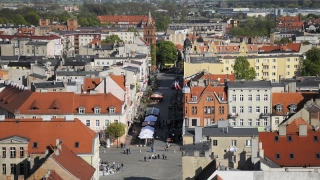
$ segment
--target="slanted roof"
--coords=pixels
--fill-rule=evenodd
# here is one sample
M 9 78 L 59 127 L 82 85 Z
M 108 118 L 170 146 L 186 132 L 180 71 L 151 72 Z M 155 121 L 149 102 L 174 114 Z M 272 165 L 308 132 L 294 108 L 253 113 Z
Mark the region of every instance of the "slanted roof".
M 51 156 L 52 158 L 66 170 L 74 176 L 79 179 L 84 180 L 90 180 L 93 175 L 95 171 L 95 168 L 94 168 L 84 160 L 80 157 L 79 157 L 72 151 L 63 143 L 61 145 L 61 151 L 60 149 L 56 149 L 59 151 L 59 155 L 56 155 L 54 152 Z
M 233 82 L 228 82 L 228 88 L 262 88 L 266 89 L 264 88 L 270 88 L 271 90 L 271 82 L 269 81 L 237 81 Z
M 34 92 L 27 90 L 23 90 L 17 87 L 10 85 L 9 85 L 3 89 L 0 93 L 0 107 L 10 112 L 11 113 L 15 113 L 15 111 L 19 109 L 24 103 L 32 94 Z
M 110 78 L 116 83 L 124 90 L 125 90 L 125 76 L 121 75 L 118 75 L 110 74 Z
M 85 78 L 84 81 L 84 83 L 83 87 L 84 91 L 88 91 L 93 90 L 99 85 L 101 81 L 100 78 Z
M 228 127 L 224 128 L 210 127 L 204 127 L 202 130 L 202 134 L 206 136 L 224 137 L 246 137 L 254 135 L 257 136 L 258 134 L 258 129 L 256 128 L 238 128 Z
M 312 131 L 312 126 L 307 122 L 301 118 L 297 118 L 295 119 L 291 122 L 289 124 L 286 128 L 286 133 L 289 134 L 298 134 L 299 130 L 299 125 L 307 125 L 307 131 L 310 131 L 308 132 Z
M 28 146 L 28 154 L 37 153 L 43 153 L 47 148 L 47 146 L 54 145 L 56 144 L 56 139 L 59 139 L 75 153 L 78 154 L 89 154 L 93 153 L 93 142 L 97 135 L 94 131 L 89 128 L 78 119 L 74 119 L 74 121 L 66 121 L 63 119 L 56 119 L 53 121 L 45 121 L 33 119 L 26 119 L 20 120 L 17 124 L 15 119 L 7 119 L 4 121 L 0 121 L 0 139 L 15 135 L 25 137 L 30 139 Z M 75 141 L 80 143 L 78 148 L 75 148 Z M 33 145 L 37 141 L 37 148 L 34 148 Z

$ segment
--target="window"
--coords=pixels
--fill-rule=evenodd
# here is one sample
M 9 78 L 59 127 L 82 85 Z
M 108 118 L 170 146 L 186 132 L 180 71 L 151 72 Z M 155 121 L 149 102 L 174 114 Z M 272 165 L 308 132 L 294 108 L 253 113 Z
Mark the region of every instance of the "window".
M 268 126 L 268 120 L 266 119 L 264 119 L 263 124 L 264 126 Z
M 2 158 L 6 158 L 6 148 L 4 147 L 2 147 Z
M 195 96 L 193 96 L 192 99 L 193 102 L 196 102 L 197 101 L 197 97 Z
M 240 101 L 243 101 L 244 100 L 244 96 L 242 95 L 240 95 Z
M 248 101 L 252 101 L 252 95 L 248 95 Z
M 197 119 L 192 119 L 192 126 L 197 126 Z
M 10 174 L 11 173 L 12 174 L 16 174 L 16 164 L 10 164 L 11 170 Z
M 246 147 L 251 147 L 251 140 L 246 140 Z
M 272 76 L 275 76 L 277 74 L 274 72 L 272 72 Z
M 256 70 L 259 70 L 259 66 L 256 66 Z
M 83 107 L 79 107 L 79 114 L 84 114 L 85 112 L 85 108 Z
M 290 65 L 287 65 L 286 68 L 289 69 L 290 67 Z
M 244 121 L 245 120 L 241 119 L 239 121 L 239 126 L 243 126 L 244 125 Z
M 192 115 L 196 115 L 197 113 L 197 107 L 196 106 L 192 106 Z
M 56 119 L 58 117 L 56 116 L 52 116 L 52 119 Z
M 2 174 L 6 174 L 6 164 L 2 164 Z
M 106 128 L 109 124 L 109 120 L 105 120 L 105 126 Z
M 318 136 L 316 134 L 314 137 L 314 141 L 318 142 L 316 141 L 318 141 Z
M 282 112 L 282 105 L 278 104 L 276 106 L 276 111 L 278 112 Z
M 96 120 L 96 125 L 95 123 L 96 127 L 100 127 L 100 120 Z
M 290 62 L 290 58 L 287 58 L 287 62 Z
M 259 63 L 259 59 L 256 59 L 256 63 Z
M 234 119 L 231 120 L 231 125 L 234 126 L 236 125 L 236 120 Z
M 95 115 L 96 114 L 100 114 L 100 108 L 99 107 L 95 107 L 94 110 Z
M 279 117 L 276 117 L 275 120 L 275 124 L 278 125 L 279 123 Z
M 274 137 L 275 142 L 279 142 L 279 137 L 277 136 Z
M 288 142 L 292 142 L 292 136 L 287 136 L 287 138 Z
M 280 159 L 280 154 L 278 153 L 276 153 L 276 159 Z
M 118 120 L 114 120 L 114 123 L 118 123 Z
M 240 113 L 244 113 L 244 107 L 242 106 L 240 106 Z
M 74 147 L 77 148 L 79 148 L 79 142 L 75 142 L 75 143 Z
M 112 114 L 116 113 L 115 112 L 115 108 L 114 107 L 110 107 L 109 109 L 109 113 Z
M 248 106 L 248 113 L 252 113 L 252 106 Z
M 286 72 L 286 75 L 290 75 L 290 72 Z
M 256 96 L 256 101 L 260 101 L 260 95 L 258 93 Z
M 10 147 L 10 158 L 15 158 L 16 156 L 16 151 L 15 147 Z
M 187 114 L 188 110 L 187 106 L 186 108 L 185 106 L 185 114 Z
M 258 119 L 256 119 L 256 126 L 260 126 L 260 120 Z
M 20 158 L 23 158 L 24 156 L 24 148 L 22 147 L 20 147 Z
M 213 146 L 217 146 L 218 144 L 218 140 L 213 140 Z
M 213 100 L 213 98 L 209 96 L 209 97 L 206 98 L 207 103 L 208 102 L 212 102 Z
M 252 119 L 249 119 L 247 120 L 248 126 L 252 126 Z
M 38 117 L 36 116 L 32 116 L 32 119 L 36 119 Z
M 90 126 L 90 120 L 86 120 L 86 126 Z
M 289 154 L 290 159 L 294 159 L 294 154 L 292 153 Z
M 38 143 L 36 142 L 33 143 L 33 148 L 37 148 L 38 147 Z
M 266 94 L 264 94 L 264 101 L 268 101 L 268 95 Z
M 224 114 L 224 106 L 219 106 L 219 114 Z
M 298 60 L 298 58 L 294 58 L 294 61 L 297 62 Z
M 260 113 L 260 106 L 256 106 L 256 113 Z
M 232 95 L 232 101 L 236 101 L 236 95 Z
M 294 68 L 297 69 L 298 67 L 298 65 L 294 65 Z
M 290 107 L 290 112 L 295 112 L 297 108 L 297 105 L 295 104 L 291 104 Z
M 276 59 L 274 59 L 271 61 L 276 62 Z
M 269 66 L 263 66 L 263 69 L 269 69 Z
M 211 106 L 211 111 L 210 109 L 211 114 L 214 114 L 214 106 Z M 209 108 L 209 107 L 208 106 L 208 108 Z
M 231 146 L 237 146 L 237 141 L 235 140 L 231 140 Z
M 236 113 L 236 106 L 232 106 L 232 113 Z
M 256 73 L 256 76 L 259 76 L 259 73 Z

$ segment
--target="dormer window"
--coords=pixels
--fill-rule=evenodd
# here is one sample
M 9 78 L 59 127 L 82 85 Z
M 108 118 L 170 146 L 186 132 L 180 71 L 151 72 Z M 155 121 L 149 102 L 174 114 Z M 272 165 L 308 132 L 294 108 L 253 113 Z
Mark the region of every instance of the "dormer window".
M 80 114 L 84 114 L 85 112 L 85 108 L 83 107 L 79 107 L 79 111 L 78 109 L 79 113 Z
M 277 104 L 276 107 L 276 111 L 278 112 L 282 112 L 283 106 L 281 104 Z
M 114 107 L 110 107 L 109 109 L 109 113 L 112 114 L 116 113 L 115 112 L 115 108 Z
M 290 108 L 290 112 L 295 112 L 297 108 L 297 105 L 295 104 L 291 104 L 289 108 Z
M 197 101 L 197 97 L 195 96 L 193 96 L 192 99 L 193 102 L 196 102 Z
M 100 114 L 100 107 L 95 107 L 94 110 L 94 114 Z

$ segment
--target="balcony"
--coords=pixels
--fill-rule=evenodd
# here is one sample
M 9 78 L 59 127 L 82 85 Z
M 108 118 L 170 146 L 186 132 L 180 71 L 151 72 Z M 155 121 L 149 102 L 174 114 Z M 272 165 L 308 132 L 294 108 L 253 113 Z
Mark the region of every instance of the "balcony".
M 265 118 L 263 119 L 270 117 L 271 115 L 271 113 L 261 113 L 260 116 L 260 118 Z
M 238 117 L 238 113 L 229 113 L 229 118 L 237 118 Z
M 269 69 L 262 69 L 262 72 L 269 72 Z
M 269 65 L 269 62 L 263 62 L 262 65 L 264 66 Z

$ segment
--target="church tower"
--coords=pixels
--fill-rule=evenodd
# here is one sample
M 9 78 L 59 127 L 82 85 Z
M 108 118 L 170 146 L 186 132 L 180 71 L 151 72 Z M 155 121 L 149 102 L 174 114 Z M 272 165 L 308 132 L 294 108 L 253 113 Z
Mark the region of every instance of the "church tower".
M 156 33 L 155 35 L 156 30 L 155 29 L 155 25 L 151 16 L 151 12 L 149 11 L 148 17 L 148 21 L 147 22 L 144 26 L 144 39 L 147 43 L 152 44 L 156 44 Z

